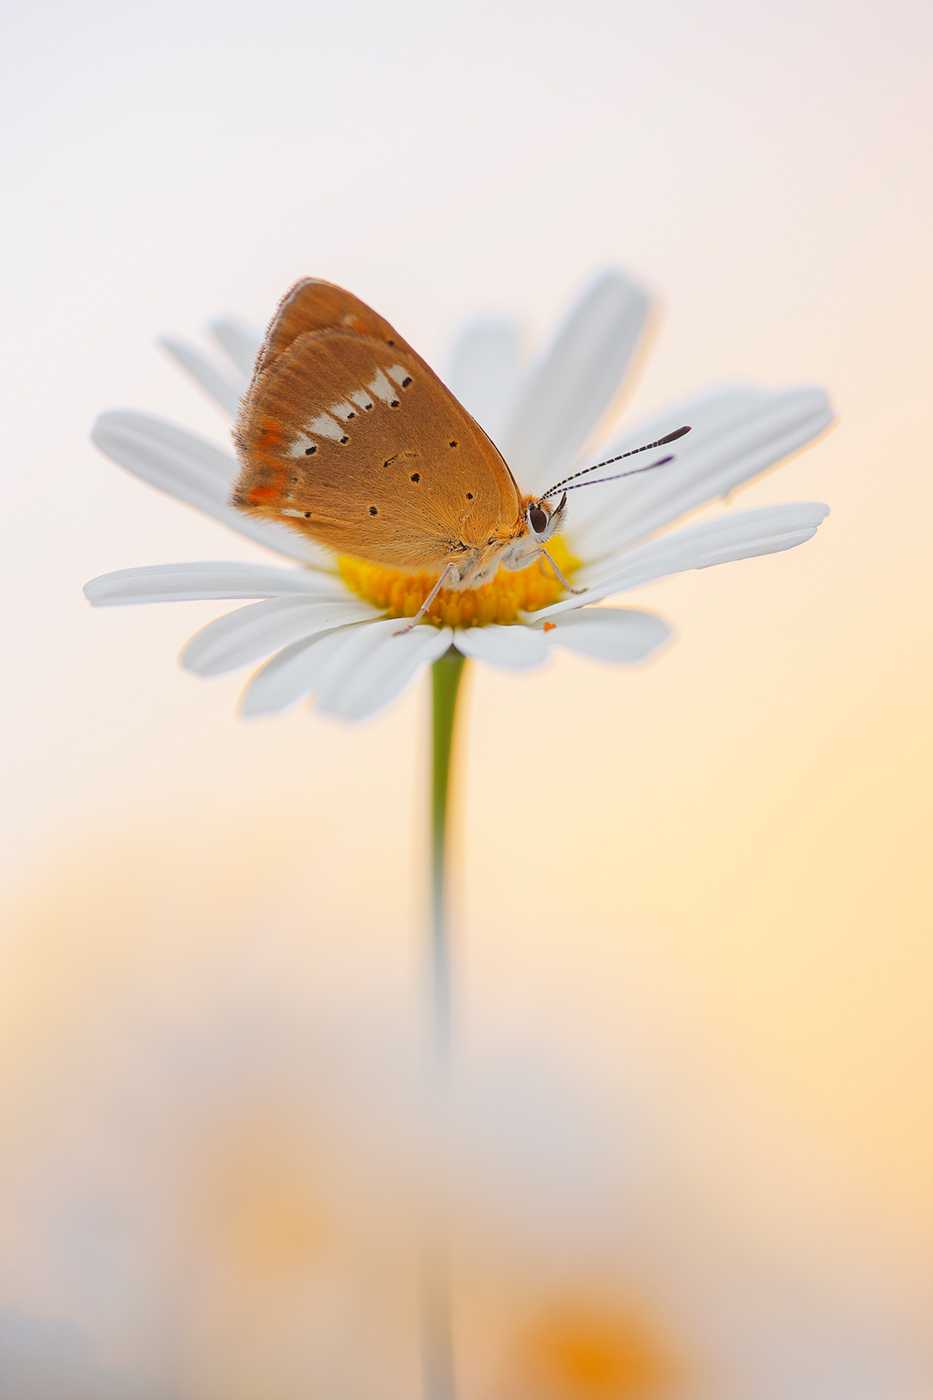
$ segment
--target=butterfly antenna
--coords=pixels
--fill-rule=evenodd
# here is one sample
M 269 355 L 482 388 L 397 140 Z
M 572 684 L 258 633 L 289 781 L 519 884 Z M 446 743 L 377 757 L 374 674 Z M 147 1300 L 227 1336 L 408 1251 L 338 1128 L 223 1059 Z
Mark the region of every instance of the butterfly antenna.
M 624 478 L 643 473 L 670 463 L 674 458 L 673 454 L 640 468 L 632 469 L 625 472 L 612 475 L 606 478 L 600 478 L 593 480 L 578 482 L 574 485 L 570 485 L 564 488 L 565 491 L 584 488 L 590 486 Z
M 646 451 L 672 443 L 691 431 L 691 426 L 683 426 L 657 440 L 600 462 L 568 476 L 554 485 L 538 499 L 544 500 L 580 477 L 606 466 Z M 640 468 L 600 480 L 613 480 L 639 473 L 667 463 L 673 459 L 669 456 L 647 467 Z M 577 487 L 570 487 L 567 489 L 580 489 Z M 598 484 L 594 482 L 581 484 Z

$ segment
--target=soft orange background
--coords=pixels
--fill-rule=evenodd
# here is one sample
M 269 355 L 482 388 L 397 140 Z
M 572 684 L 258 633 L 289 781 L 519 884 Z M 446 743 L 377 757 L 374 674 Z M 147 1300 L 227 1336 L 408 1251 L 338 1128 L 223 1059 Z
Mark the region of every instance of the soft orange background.
M 379 980 L 410 987 L 420 944 L 426 680 L 381 718 L 354 729 L 300 711 L 251 725 L 235 717 L 240 677 L 200 682 L 174 664 L 183 640 L 222 608 L 196 604 L 90 612 L 80 585 L 108 569 L 169 560 L 260 557 L 257 549 L 123 475 L 86 441 L 97 410 L 138 406 L 226 442 L 223 419 L 151 344 L 163 330 L 191 336 L 226 309 L 261 325 L 293 278 L 312 273 L 346 285 L 373 304 L 441 369 L 458 324 L 475 312 L 500 309 L 522 318 L 531 347 L 594 271 L 621 263 L 659 294 L 658 340 L 624 408 L 635 416 L 719 380 L 818 381 L 831 390 L 841 423 L 827 439 L 744 494 L 737 506 L 824 499 L 833 513 L 801 550 L 662 581 L 632 597 L 675 623 L 676 645 L 645 669 L 626 673 L 565 656 L 541 675 L 475 671 L 470 689 L 458 932 L 461 1034 L 466 1058 L 527 1036 L 610 1086 L 645 1055 L 682 1161 L 689 1156 L 739 1235 L 798 1244 L 804 1271 L 854 1252 L 906 1317 L 921 1309 L 933 1223 L 930 830 L 931 212 L 930 9 L 918 1 L 660 4 L 272 4 L 65 5 L 44 0 L 10 19 L 4 187 L 17 195 L 2 229 L 6 331 L 2 546 L 5 610 L 3 882 L 9 1090 L 18 1174 L 55 1154 L 76 1056 L 103 1085 L 107 1074 L 87 1048 L 101 1019 L 141 984 L 161 1036 L 180 1002 L 205 1007 L 234 950 L 242 909 L 313 888 L 313 938 L 268 975 L 271 1003 L 329 967 L 335 1006 L 366 1006 Z M 69 1294 L 35 1268 L 13 1305 L 67 1311 Z M 162 898 L 167 934 L 145 933 L 139 921 Z

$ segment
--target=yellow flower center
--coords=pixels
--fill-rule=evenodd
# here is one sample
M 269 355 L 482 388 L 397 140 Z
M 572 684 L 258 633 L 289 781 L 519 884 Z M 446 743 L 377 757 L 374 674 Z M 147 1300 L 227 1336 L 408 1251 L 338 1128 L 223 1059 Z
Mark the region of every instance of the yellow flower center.
M 516 623 L 521 612 L 534 612 L 561 599 L 565 592 L 562 584 L 552 576 L 546 562 L 539 560 L 524 570 L 513 572 L 500 569 L 491 582 L 479 588 L 460 591 L 441 589 L 425 616 L 440 625 L 463 627 Z M 341 574 L 349 589 L 394 618 L 415 617 L 437 580 L 431 574 L 410 574 L 344 555 L 338 561 Z M 570 577 L 579 564 L 558 536 L 548 541 L 548 551 L 566 577 Z

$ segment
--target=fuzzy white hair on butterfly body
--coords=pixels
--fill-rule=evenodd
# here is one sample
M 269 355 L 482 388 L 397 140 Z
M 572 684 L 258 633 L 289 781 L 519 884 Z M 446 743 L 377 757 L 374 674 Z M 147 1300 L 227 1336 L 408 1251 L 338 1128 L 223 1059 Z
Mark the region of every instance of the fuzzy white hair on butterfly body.
M 555 534 L 562 524 L 566 507 L 566 493 L 558 506 L 552 509 L 548 502 L 531 501 L 526 508 L 525 517 L 527 532 L 509 543 L 497 562 L 510 571 L 519 571 L 527 567 L 541 557 L 544 544 Z
M 557 507 L 552 509 L 548 502 L 529 501 L 525 515 L 527 531 L 520 536 L 503 544 L 481 563 L 482 552 L 474 549 L 456 563 L 448 561 L 444 586 L 457 591 L 468 588 L 479 588 L 493 580 L 500 566 L 514 573 L 523 570 L 546 554 L 544 544 L 558 529 L 562 522 L 566 503 L 566 495 Z M 553 561 L 547 556 L 553 568 Z

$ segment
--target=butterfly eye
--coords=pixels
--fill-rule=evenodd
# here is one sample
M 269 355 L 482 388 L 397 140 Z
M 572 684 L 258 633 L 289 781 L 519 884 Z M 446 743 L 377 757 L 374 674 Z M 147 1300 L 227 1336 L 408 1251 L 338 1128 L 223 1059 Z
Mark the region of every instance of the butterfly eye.
M 546 511 L 539 506 L 533 506 L 529 509 L 528 516 L 532 530 L 537 534 L 542 534 L 546 529 L 549 522 L 549 517 Z

